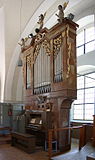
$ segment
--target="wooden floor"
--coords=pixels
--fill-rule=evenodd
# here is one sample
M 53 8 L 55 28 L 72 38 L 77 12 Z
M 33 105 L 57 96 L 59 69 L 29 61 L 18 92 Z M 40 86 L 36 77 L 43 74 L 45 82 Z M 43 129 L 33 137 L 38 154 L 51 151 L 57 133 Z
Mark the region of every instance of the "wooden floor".
M 52 158 L 52 160 L 86 160 L 86 157 L 92 153 L 95 153 L 95 148 L 91 146 L 93 145 L 89 142 L 90 143 L 85 144 L 87 145 L 85 146 L 79 151 L 78 149 L 78 145 L 74 144 L 72 144 L 72 148 L 71 151 L 68 152 L 62 155 L 55 157 Z
M 31 154 L 28 154 L 21 150 L 15 147 L 13 147 L 9 144 L 1 144 L 0 147 L 0 160 L 48 160 L 48 153 L 44 151 L 42 151 L 38 148 L 36 152 Z M 86 160 L 86 156 L 93 152 L 95 152 L 95 148 L 92 147 L 91 143 L 89 143 L 80 151 L 78 151 L 78 146 L 77 144 L 73 144 L 72 147 L 71 151 L 62 155 L 55 157 L 52 158 L 52 160 Z

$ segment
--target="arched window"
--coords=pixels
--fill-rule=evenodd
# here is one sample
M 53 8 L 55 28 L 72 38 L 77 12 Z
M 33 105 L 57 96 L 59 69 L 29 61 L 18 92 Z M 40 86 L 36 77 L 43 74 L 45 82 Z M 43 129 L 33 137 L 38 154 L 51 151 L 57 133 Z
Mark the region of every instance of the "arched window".
M 78 21 L 77 20 L 77 24 L 79 24 L 79 28 L 77 34 L 77 56 L 79 56 L 85 54 L 94 50 L 95 50 L 95 34 L 94 19 L 94 15 L 90 15 L 88 16 L 87 16 L 83 18 Z
M 78 120 L 91 121 L 93 120 L 93 116 L 95 113 L 95 74 L 94 69 L 92 73 L 91 72 L 89 69 L 90 68 L 86 68 L 86 70 L 90 71 L 84 74 L 81 71 L 77 78 L 77 100 L 74 101 L 72 105 L 71 115 L 71 119 L 74 120 Z M 77 34 L 77 56 L 79 56 L 85 54 L 94 50 L 95 50 L 95 34 L 94 19 L 94 15 L 90 15 L 83 18 L 78 21 L 77 20 L 77 24 L 79 24 L 79 28 Z M 84 67 L 86 67 L 85 65 Z
M 72 119 L 75 120 L 82 120 L 91 121 L 93 120 L 93 116 L 95 112 L 95 71 L 94 73 L 86 74 L 88 75 L 78 76 L 77 79 L 77 100 L 75 100 L 72 106 L 72 111 L 73 109 L 72 114 L 73 112 Z

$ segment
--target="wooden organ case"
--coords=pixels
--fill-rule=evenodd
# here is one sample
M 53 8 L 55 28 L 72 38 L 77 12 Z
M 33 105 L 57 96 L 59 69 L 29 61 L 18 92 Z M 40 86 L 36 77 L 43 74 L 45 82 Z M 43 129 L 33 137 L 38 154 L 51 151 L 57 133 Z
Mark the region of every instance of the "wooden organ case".
M 51 124 L 52 122 L 52 128 L 60 128 L 67 127 L 69 126 L 70 118 L 70 110 L 72 102 L 77 98 L 77 92 L 76 88 L 77 82 L 76 84 L 77 79 L 76 68 L 76 30 L 78 26 L 77 24 L 76 24 L 72 21 L 66 18 L 64 18 L 63 22 L 57 24 L 50 29 L 44 28 L 40 30 L 40 32 L 35 35 L 32 39 L 30 45 L 23 49 L 21 54 L 23 62 L 23 74 L 25 90 L 25 96 L 24 94 L 25 101 L 29 102 L 29 106 L 31 102 L 31 109 L 36 110 L 45 110 L 44 105 L 43 107 L 39 107 L 43 102 L 46 106 L 47 103 L 53 104 L 49 111 L 53 113 Z M 70 148 L 70 143 L 69 134 L 70 133 L 66 132 L 62 134 L 60 132 L 57 137 L 59 148 L 65 150 Z

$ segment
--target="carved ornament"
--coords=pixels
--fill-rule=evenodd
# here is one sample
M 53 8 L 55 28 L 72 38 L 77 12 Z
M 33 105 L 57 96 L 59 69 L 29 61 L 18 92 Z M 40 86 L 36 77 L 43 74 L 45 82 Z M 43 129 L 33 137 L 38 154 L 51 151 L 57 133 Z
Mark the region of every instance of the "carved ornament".
M 41 43 L 40 43 L 37 45 L 36 46 L 34 53 L 34 63 L 37 57 L 40 52 L 40 48 L 43 47 L 45 50 L 45 54 L 48 56 L 50 56 L 51 53 L 50 44 L 46 39 Z
M 37 44 L 39 45 L 36 45 L 34 52 L 33 62 L 35 62 L 36 59 L 39 53 L 41 47 L 41 43 Z
M 50 56 L 51 52 L 50 45 L 48 41 L 46 40 L 44 40 L 42 44 L 43 46 L 44 49 L 45 47 L 45 51 L 47 52 L 45 52 L 47 56 Z
M 61 35 L 59 36 L 53 40 L 53 48 L 54 58 L 55 56 L 55 59 L 58 54 L 60 50 L 62 42 L 62 36 Z
M 44 32 L 45 33 L 40 33 L 36 35 L 35 42 L 36 43 L 40 42 L 45 36 L 47 34 Z
M 67 25 L 67 31 L 66 29 L 67 37 L 67 48 L 68 46 L 67 50 L 68 48 L 67 54 L 68 52 L 67 65 L 67 71 L 66 78 L 69 78 L 70 73 L 71 69 L 70 61 L 72 48 L 72 44 L 70 40 L 69 33 L 69 29 L 70 31 L 69 25 Z

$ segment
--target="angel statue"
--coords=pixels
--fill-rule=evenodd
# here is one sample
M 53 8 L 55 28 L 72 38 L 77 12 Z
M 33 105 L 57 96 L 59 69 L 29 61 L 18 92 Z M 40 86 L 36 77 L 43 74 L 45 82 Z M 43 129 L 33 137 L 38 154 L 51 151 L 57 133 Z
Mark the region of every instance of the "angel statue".
M 24 40 L 24 38 L 22 38 L 20 43 L 17 43 L 21 46 L 21 50 L 22 50 L 26 47 L 25 43 L 28 39 L 27 36 Z
M 44 22 L 43 22 L 46 15 L 46 11 L 43 16 L 43 14 L 42 13 L 39 17 L 39 21 L 37 22 L 40 26 L 39 30 L 41 30 L 43 26 Z
M 59 14 L 56 14 L 56 15 L 58 18 L 58 22 L 61 23 L 62 23 L 62 22 L 64 18 L 64 11 L 67 6 L 69 2 L 70 1 L 66 2 L 62 5 L 64 6 L 60 5 L 58 6 Z

